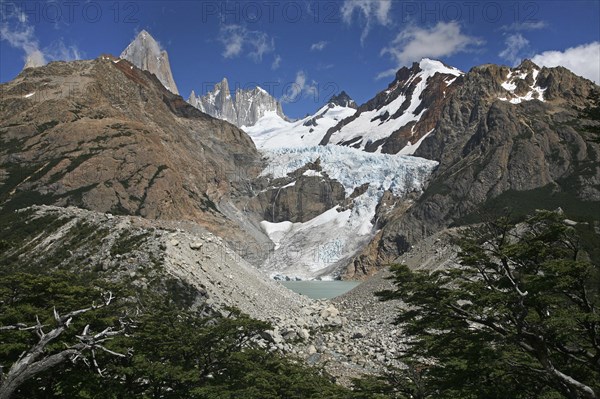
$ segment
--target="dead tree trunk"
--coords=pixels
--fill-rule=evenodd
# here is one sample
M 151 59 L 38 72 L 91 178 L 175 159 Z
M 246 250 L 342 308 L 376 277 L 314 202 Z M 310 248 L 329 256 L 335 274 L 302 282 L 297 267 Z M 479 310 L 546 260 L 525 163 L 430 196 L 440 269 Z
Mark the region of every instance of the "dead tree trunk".
M 97 369 L 101 373 L 95 360 L 95 349 L 99 349 L 114 355 L 124 357 L 124 355 L 111 351 L 103 346 L 103 342 L 123 332 L 123 330 L 113 331 L 110 327 L 101 332 L 94 335 L 89 332 L 89 325 L 85 327 L 81 335 L 77 336 L 78 342 L 57 353 L 49 354 L 44 353 L 46 347 L 61 335 L 69 326 L 73 318 L 88 311 L 98 309 L 109 305 L 113 298 L 109 292 L 108 298 L 100 305 L 74 311 L 61 317 L 54 308 L 54 317 L 56 325 L 52 330 L 46 333 L 43 331 L 45 326 L 38 320 L 36 325 L 29 327 L 23 324 L 0 327 L 0 330 L 32 330 L 38 335 L 39 341 L 31 348 L 20 356 L 12 365 L 5 375 L 0 368 L 0 399 L 10 399 L 22 384 L 40 373 L 50 369 L 63 362 L 75 359 L 87 351 L 91 351 L 94 357 L 93 362 Z

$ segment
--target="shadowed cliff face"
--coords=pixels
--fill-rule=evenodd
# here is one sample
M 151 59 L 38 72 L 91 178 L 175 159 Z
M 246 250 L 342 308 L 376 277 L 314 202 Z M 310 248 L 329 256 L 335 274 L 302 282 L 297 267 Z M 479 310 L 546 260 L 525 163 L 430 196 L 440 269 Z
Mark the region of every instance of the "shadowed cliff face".
M 424 140 L 414 155 L 439 161 L 440 165 L 434 173 L 427 189 L 414 205 L 394 210 L 381 234 L 363 253 L 355 258 L 349 274 L 374 271 L 378 265 L 389 263 L 419 240 L 448 226 L 477 221 L 489 213 L 500 212 L 506 207 L 512 208 L 514 213 L 532 211 L 536 208 L 555 208 L 559 206 L 584 220 L 600 215 L 600 140 L 598 123 L 583 119 L 580 112 L 591 105 L 589 94 L 600 89 L 597 85 L 562 68 L 539 68 L 527 60 L 521 66 L 511 69 L 494 65 L 486 65 L 475 68 L 454 82 L 455 88 L 442 104 L 433 134 Z
M 155 76 L 137 68 L 127 61 L 104 56 L 92 61 L 56 62 L 40 68 L 24 70 L 16 79 L 0 86 L 0 205 L 6 210 L 42 203 L 63 206 L 72 205 L 97 211 L 141 216 L 153 219 L 192 220 L 227 238 L 243 236 L 234 222 L 223 215 L 219 209 L 219 203 L 227 200 L 233 190 L 230 182 L 241 176 L 252 177 L 260 170 L 260 158 L 250 138 L 235 126 L 204 114 L 164 88 Z

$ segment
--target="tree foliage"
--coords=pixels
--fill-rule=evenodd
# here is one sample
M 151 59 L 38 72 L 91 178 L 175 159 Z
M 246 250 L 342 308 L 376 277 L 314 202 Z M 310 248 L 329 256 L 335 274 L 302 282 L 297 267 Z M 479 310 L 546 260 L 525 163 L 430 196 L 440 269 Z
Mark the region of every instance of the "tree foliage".
M 503 218 L 466 232 L 460 243 L 459 265 L 452 269 L 429 273 L 412 271 L 402 265 L 393 267 L 393 276 L 397 289 L 380 293 L 383 299 L 402 299 L 409 309 L 398 314 L 397 321 L 411 338 L 404 356 L 407 368 L 396 373 L 392 384 L 397 392 L 409 398 L 597 398 L 600 392 L 600 288 L 598 283 L 599 267 L 592 263 L 581 248 L 575 229 L 565 224 L 560 213 L 539 212 L 517 226 Z M 600 244 L 597 234 L 595 245 Z
M 100 331 L 110 326 L 117 328 L 125 317 L 128 321 L 125 334 L 118 335 L 103 343 L 109 351 L 127 356 L 116 356 L 104 351 L 97 351 L 93 361 L 84 361 L 84 357 L 66 356 L 62 362 L 26 381 L 12 397 L 16 399 L 77 398 L 119 399 L 138 398 L 346 398 L 351 397 L 351 392 L 335 384 L 330 377 L 319 369 L 309 368 L 292 359 L 286 358 L 258 344 L 257 336 L 270 327 L 267 323 L 253 319 L 232 308 L 221 314 L 216 314 L 205 309 L 187 307 L 165 295 L 150 291 L 136 292 L 101 280 L 85 281 L 74 274 L 64 273 L 46 275 L 21 274 L 6 274 L 0 279 L 0 363 L 7 369 L 38 342 L 39 338 L 32 329 L 2 329 L 1 327 L 36 325 L 38 320 L 47 328 L 55 324 L 54 307 L 62 313 L 87 306 L 99 300 L 99 294 L 110 287 L 117 297 L 111 306 L 91 309 L 72 320 L 55 340 L 44 348 L 45 357 L 62 352 L 78 342 L 82 329 L 88 324 L 93 331 Z

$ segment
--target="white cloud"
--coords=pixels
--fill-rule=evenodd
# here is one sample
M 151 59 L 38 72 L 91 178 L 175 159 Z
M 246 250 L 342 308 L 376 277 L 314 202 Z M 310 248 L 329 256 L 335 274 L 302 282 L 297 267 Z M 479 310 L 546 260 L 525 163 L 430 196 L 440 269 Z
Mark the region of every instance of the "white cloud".
M 562 66 L 571 70 L 576 74 L 584 77 L 593 81 L 597 84 L 600 84 L 600 43 L 598 41 L 569 48 L 563 51 L 546 51 L 532 57 L 532 61 L 538 65 L 549 67 Z
M 523 56 L 523 51 L 528 48 L 529 42 L 526 38 L 519 33 L 515 33 L 507 36 L 505 40 L 505 49 L 499 53 L 499 56 L 507 60 L 514 65 L 516 65 L 522 60 Z
M 35 35 L 35 30 L 33 26 L 28 24 L 28 16 L 16 8 L 8 7 L 2 10 L 0 26 L 0 40 L 4 40 L 11 46 L 24 51 L 24 61 L 30 64 L 38 66 L 46 64 L 47 60 L 40 48 L 39 43 Z M 8 9 L 12 11 L 7 14 Z
M 279 55 L 276 55 L 271 66 L 272 71 L 273 70 L 277 70 L 280 66 L 282 59 L 283 58 Z
M 358 14 L 358 18 L 361 22 L 363 26 L 363 30 L 361 36 L 361 44 L 366 39 L 373 23 L 378 23 L 384 26 L 391 24 L 390 12 L 392 3 L 391 0 L 345 0 L 341 7 L 341 13 L 343 21 L 347 24 L 351 24 L 355 10 Z
M 327 41 L 319 41 L 319 42 L 312 44 L 310 48 L 311 51 L 321 51 L 327 46 L 329 42 Z
M 44 50 L 50 59 L 69 61 L 81 59 L 82 55 L 79 50 L 77 46 L 71 45 L 66 45 L 61 38 L 61 40 L 54 42 Z
M 388 54 L 397 64 L 397 68 L 426 57 L 436 58 L 448 56 L 458 53 L 468 51 L 474 46 L 483 44 L 483 41 L 477 38 L 463 34 L 459 24 L 455 22 L 439 22 L 433 27 L 428 29 L 414 26 L 408 27 L 399 33 L 389 46 L 381 49 L 381 55 Z M 377 78 L 393 76 L 397 69 L 390 69 L 379 74 Z
M 239 25 L 232 24 L 221 26 L 219 41 L 225 46 L 222 55 L 225 58 L 233 58 L 241 55 L 243 51 L 247 51 L 247 55 L 256 62 L 261 62 L 264 54 L 272 52 L 275 50 L 274 40 L 264 32 L 248 30 L 244 27 Z
M 303 70 L 299 70 L 296 75 L 295 81 L 285 86 L 285 94 L 280 98 L 281 102 L 286 103 L 296 102 L 303 97 L 307 97 L 312 96 L 317 99 L 318 94 L 318 90 L 317 83 L 313 80 L 309 82 L 307 77 Z
M 522 31 L 526 31 L 537 30 L 545 28 L 548 24 L 544 21 L 527 21 L 523 22 L 515 22 L 509 25 L 502 26 L 501 29 L 508 32 Z
M 54 61 L 58 60 L 69 61 L 77 59 L 81 59 L 82 55 L 78 48 L 74 45 L 66 45 L 62 39 L 51 43 L 48 47 L 41 48 L 38 40 L 35 34 L 35 27 L 29 23 L 28 16 L 17 7 L 13 6 L 0 9 L 0 40 L 4 40 L 12 47 L 22 50 L 24 53 L 23 59 L 27 66 L 41 66 L 50 61 Z

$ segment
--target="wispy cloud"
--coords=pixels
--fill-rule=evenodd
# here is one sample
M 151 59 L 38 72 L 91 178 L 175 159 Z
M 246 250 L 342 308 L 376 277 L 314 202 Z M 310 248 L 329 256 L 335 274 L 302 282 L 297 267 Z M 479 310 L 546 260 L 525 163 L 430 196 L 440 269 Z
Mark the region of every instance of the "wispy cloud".
M 279 55 L 276 55 L 271 66 L 272 71 L 273 70 L 277 70 L 280 66 L 282 59 L 283 58 Z
M 29 18 L 19 7 L 13 4 L 12 7 L 2 7 L 0 10 L 0 40 L 6 41 L 10 46 L 23 51 L 24 53 L 23 59 L 27 66 L 41 66 L 50 61 L 61 60 L 68 61 L 81 58 L 82 55 L 76 45 L 66 45 L 62 39 L 54 42 L 44 48 L 41 47 L 35 33 L 35 29 L 33 25 L 29 23 Z
M 541 21 L 535 21 L 515 22 L 509 25 L 505 25 L 501 27 L 501 30 L 509 32 L 526 31 L 538 30 L 543 29 L 547 27 L 547 22 L 539 20 Z
M 3 7 L 0 11 L 0 40 L 4 40 L 11 46 L 24 52 L 24 61 L 32 65 L 38 66 L 46 64 L 47 60 L 43 52 L 41 51 L 39 43 L 35 35 L 35 30 L 33 26 L 29 24 L 27 15 L 16 7 Z
M 331 69 L 335 67 L 335 65 L 330 63 L 329 64 L 319 63 L 318 63 L 316 67 L 317 70 L 326 70 Z
M 532 57 L 532 61 L 538 65 L 549 67 L 562 66 L 569 69 L 577 74 L 593 81 L 597 84 L 600 84 L 600 64 L 598 61 L 600 58 L 600 42 L 596 41 L 591 43 L 569 48 L 563 51 L 546 51 Z
M 226 58 L 234 58 L 246 52 L 247 56 L 257 62 L 262 61 L 263 55 L 275 51 L 274 39 L 270 38 L 266 33 L 258 31 L 252 31 L 241 25 L 232 24 L 230 25 L 222 25 L 220 31 L 220 36 L 219 40 L 224 46 L 222 56 Z
M 408 27 L 399 33 L 389 45 L 381 50 L 381 55 L 389 55 L 396 63 L 398 67 L 403 66 L 426 57 L 436 58 L 450 56 L 454 54 L 471 50 L 474 46 L 478 46 L 484 43 L 481 39 L 467 35 L 461 32 L 461 28 L 459 24 L 455 22 L 438 22 L 436 25 L 428 29 L 415 26 Z M 393 76 L 397 68 L 395 68 L 382 72 L 376 77 L 379 78 Z
M 299 100 L 304 97 L 311 97 L 317 98 L 318 92 L 317 82 L 313 80 L 309 82 L 309 81 L 304 71 L 299 70 L 296 75 L 295 81 L 286 87 L 286 93 L 281 97 L 280 101 L 284 103 L 290 103 L 295 102 Z
M 519 33 L 515 33 L 507 36 L 505 40 L 505 44 L 506 46 L 499 54 L 500 57 L 510 62 L 513 66 L 518 64 L 525 57 L 524 53 L 529 47 L 529 42 L 524 36 Z
M 375 23 L 385 26 L 391 24 L 390 12 L 392 4 L 391 0 L 344 0 L 344 1 L 341 7 L 341 13 L 343 21 L 347 24 L 351 24 L 355 13 L 355 11 L 358 15 L 357 19 L 362 26 L 361 43 L 362 44 L 370 32 L 371 26 Z
M 311 51 L 322 51 L 327 46 L 329 42 L 327 41 L 319 41 L 319 42 L 312 44 L 310 48 Z

